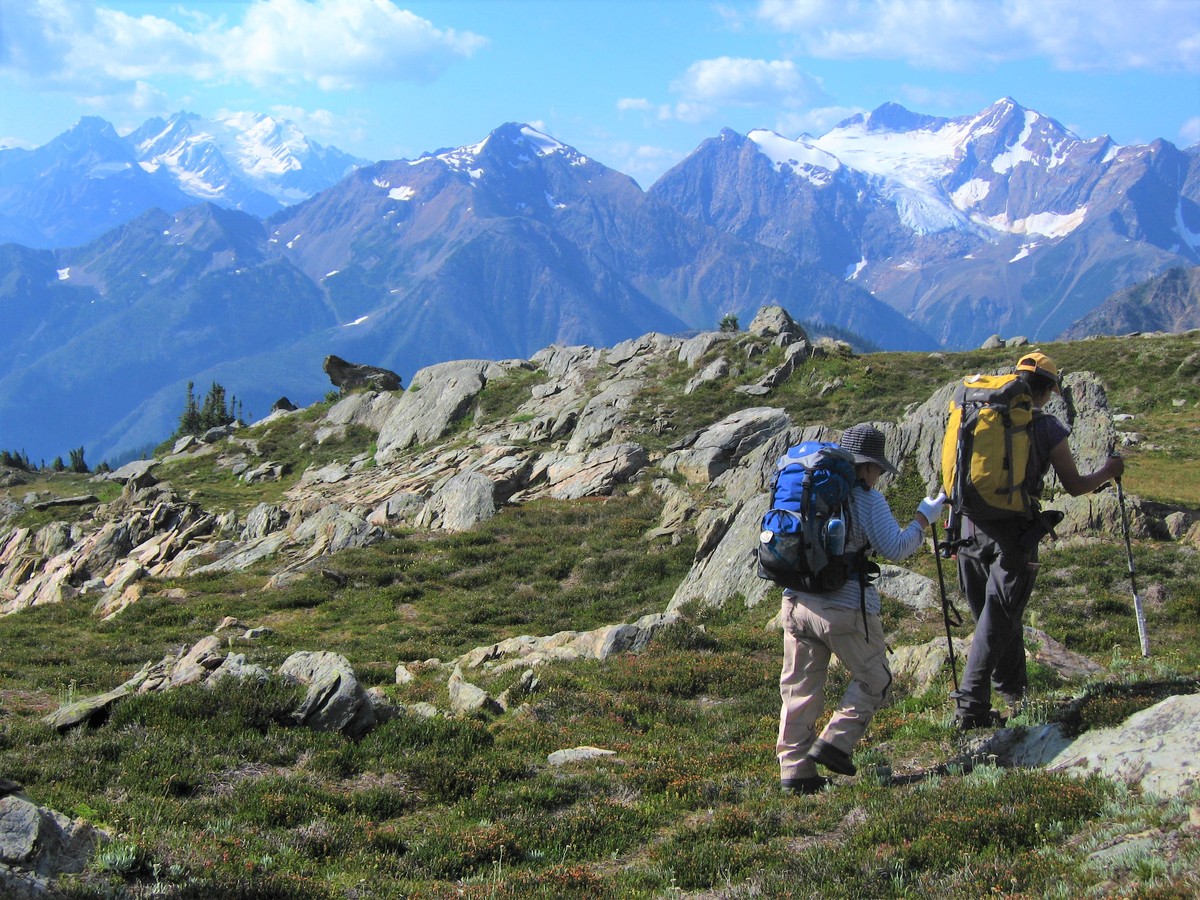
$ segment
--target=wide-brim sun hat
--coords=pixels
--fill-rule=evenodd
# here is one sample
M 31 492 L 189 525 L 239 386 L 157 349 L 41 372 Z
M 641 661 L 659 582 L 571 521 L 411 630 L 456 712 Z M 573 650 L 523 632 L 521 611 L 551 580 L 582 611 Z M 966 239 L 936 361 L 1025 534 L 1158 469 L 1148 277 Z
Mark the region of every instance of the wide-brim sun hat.
M 885 436 L 881 431 L 870 425 L 860 424 L 847 429 L 843 432 L 839 446 L 853 454 L 856 463 L 874 463 L 882 467 L 884 471 L 893 474 L 898 474 L 898 470 L 885 457 Z
M 1061 377 L 1058 369 L 1054 362 L 1045 354 L 1036 350 L 1023 355 L 1017 364 L 1016 370 L 1029 372 L 1041 375 L 1049 379 L 1052 383 L 1052 390 L 1061 396 Z

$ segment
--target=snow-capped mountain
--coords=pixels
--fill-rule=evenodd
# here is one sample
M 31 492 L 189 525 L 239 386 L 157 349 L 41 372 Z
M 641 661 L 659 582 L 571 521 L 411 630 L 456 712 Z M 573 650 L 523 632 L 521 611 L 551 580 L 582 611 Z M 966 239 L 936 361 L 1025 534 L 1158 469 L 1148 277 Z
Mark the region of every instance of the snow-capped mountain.
M 228 131 L 186 115 L 148 125 L 124 140 L 101 120 L 89 120 L 38 151 L 0 151 L 0 214 L 23 197 L 22 220 L 0 216 L 0 225 L 24 227 L 41 211 L 63 209 L 35 189 L 50 184 L 82 208 L 117 216 L 122 223 L 90 241 L 55 250 L 0 244 L 0 442 L 49 459 L 83 443 L 93 462 L 160 440 L 172 429 L 186 382 L 220 382 L 255 414 L 283 395 L 308 403 L 329 389 L 320 364 L 327 353 L 393 369 L 407 379 L 418 367 L 447 359 L 525 357 L 551 344 L 609 345 L 648 332 L 712 328 L 726 312 L 747 320 L 765 303 L 779 303 L 798 319 L 825 323 L 888 349 L 969 348 L 994 333 L 1052 340 L 1116 291 L 1176 266 L 1195 266 L 1200 245 L 1200 157 L 1163 141 L 1136 148 L 1080 139 L 1046 117 L 1004 99 L 976 116 L 948 119 L 917 115 L 893 104 L 843 122 L 824 136 L 792 139 L 766 131 L 721 131 L 645 192 L 629 177 L 524 124 L 507 123 L 473 145 L 361 166 L 305 200 L 263 217 L 183 195 L 181 183 L 230 203 L 235 184 L 248 197 L 294 187 L 287 178 L 320 168 L 278 129 L 258 117 Z M 128 211 L 158 193 L 134 219 Z
M 328 188 L 365 161 L 308 140 L 292 122 L 244 112 L 210 120 L 182 112 L 168 120 L 152 119 L 124 138 L 105 120 L 90 116 L 46 145 L 32 150 L 13 148 L 0 150 L 0 242 L 10 241 L 30 247 L 62 247 L 82 244 L 154 207 L 171 213 L 202 201 L 266 216 Z
M 1050 339 L 1113 292 L 1172 266 L 1200 262 L 1200 188 L 1196 158 L 1161 140 L 1146 146 L 1120 147 L 1106 137 L 1083 141 L 1053 120 L 1004 98 L 976 115 L 951 119 L 918 115 L 892 103 L 844 121 L 822 137 L 790 139 L 768 131 L 726 132 L 704 144 L 651 188 L 651 193 L 701 221 L 791 253 L 857 283 L 925 327 L 948 347 L 971 347 L 995 331 Z
M 184 192 L 197 200 L 209 201 L 264 217 L 305 199 L 335 183 L 366 161 L 309 140 L 294 123 L 259 114 L 235 113 L 207 120 L 191 113 L 179 113 L 167 120 L 151 119 L 126 138 L 135 148 L 142 167 L 149 171 L 165 168 Z
M 527 357 L 550 344 L 607 346 L 652 331 L 675 333 L 714 327 L 727 312 L 748 320 L 765 302 L 781 303 L 798 318 L 829 322 L 899 348 L 931 347 L 931 337 L 862 289 L 780 251 L 691 220 L 643 191 L 632 179 L 523 124 L 508 123 L 471 146 L 358 168 L 336 185 L 265 220 L 207 203 L 170 214 L 153 210 L 81 247 L 52 251 L 0 246 L 12 276 L 0 282 L 0 309 L 14 327 L 0 330 L 0 431 L 6 443 L 39 457 L 82 445 L 96 462 L 161 440 L 174 426 L 185 384 L 220 382 L 254 414 L 262 414 L 281 394 L 306 404 L 324 395 L 329 386 L 320 364 L 327 353 L 391 368 L 407 380 L 417 368 L 446 359 Z M 75 408 L 79 384 L 105 386 L 84 408 Z

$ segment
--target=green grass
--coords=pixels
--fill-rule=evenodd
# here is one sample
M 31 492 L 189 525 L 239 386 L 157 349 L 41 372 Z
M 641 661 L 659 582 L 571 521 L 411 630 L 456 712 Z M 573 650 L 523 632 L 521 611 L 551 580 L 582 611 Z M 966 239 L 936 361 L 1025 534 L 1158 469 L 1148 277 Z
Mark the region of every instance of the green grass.
M 446 670 L 433 664 L 507 637 L 589 629 L 663 610 L 692 561 L 693 541 L 647 540 L 661 513 L 654 493 L 641 485 L 613 497 L 579 502 L 541 501 L 508 508 L 467 534 L 393 532 L 380 544 L 339 554 L 308 579 L 266 591 L 271 568 L 148 584 L 148 595 L 111 622 L 97 622 L 87 598 L 0 617 L 0 776 L 22 782 L 35 801 L 104 826 L 117 836 L 84 873 L 59 884 L 66 898 L 358 898 L 971 897 L 1195 897 L 1200 849 L 1188 815 L 1200 796 L 1167 803 L 1098 778 L 1077 779 L 1037 770 L 949 767 L 964 748 L 948 717 L 949 673 L 924 694 L 901 680 L 855 755 L 864 775 L 809 798 L 780 795 L 774 749 L 778 712 L 779 634 L 766 628 L 776 596 L 760 607 L 689 608 L 642 653 L 539 667 L 533 692 L 517 695 L 509 712 L 460 719 L 406 715 L 383 723 L 359 740 L 297 728 L 290 719 L 299 691 L 280 681 L 183 689 L 125 699 L 103 725 L 58 735 L 40 717 L 70 699 L 111 689 L 163 654 L 207 636 L 225 615 L 272 629 L 266 637 L 231 648 L 270 669 L 298 650 L 331 650 L 345 655 L 363 682 L 408 705 L 423 700 L 447 708 Z M 1066 683 L 1045 666 L 1030 666 L 1036 696 L 1029 722 L 1061 721 L 1074 732 L 1109 725 L 1169 694 L 1195 690 L 1200 663 L 1198 556 L 1166 541 L 1135 541 L 1136 572 L 1150 619 L 1153 656 L 1141 659 L 1121 536 L 1097 535 L 1047 548 L 1029 616 L 1036 626 L 1106 667 L 1098 678 Z M 800 423 L 886 419 L 966 371 L 1011 363 L 1011 350 L 959 354 L 887 354 L 811 361 L 765 402 L 716 385 L 684 397 L 678 390 L 690 375 L 670 362 L 652 375 L 637 413 L 648 444 L 659 448 L 740 405 L 783 404 Z M 1195 455 L 1193 335 L 1147 340 L 1107 340 L 1045 347 L 1067 369 L 1090 367 L 1106 380 L 1113 409 L 1130 411 L 1149 448 L 1131 452 L 1126 488 L 1144 497 L 1143 479 L 1155 478 L 1160 501 L 1195 510 L 1187 462 Z M 172 467 L 171 482 L 207 506 L 242 510 L 279 495 L 307 467 L 371 451 L 370 435 L 355 432 L 333 445 L 311 444 L 312 414 L 249 433 L 266 456 L 293 467 L 284 484 L 245 486 L 205 457 Z M 888 600 L 883 615 L 893 645 L 943 637 L 940 610 L 916 613 Z M 537 375 L 519 372 L 490 385 L 477 417 L 482 428 L 514 414 Z M 1129 853 L 1102 865 L 1091 856 L 1123 835 L 1170 833 L 1169 852 Z M 583 745 L 615 751 L 592 762 L 550 766 L 548 753 Z M 912 506 L 923 489 L 910 465 L 888 491 L 896 507 Z M 518 684 L 520 670 L 497 675 L 468 670 L 466 677 L 495 695 Z M 754 380 L 778 362 L 770 353 L 746 363 L 737 383 Z M 408 686 L 393 683 L 396 665 L 406 662 L 418 677 Z M 848 684 L 844 670 L 833 669 L 827 691 L 833 698 Z M 1172 391 L 1147 392 L 1141 372 L 1168 381 Z M 934 577 L 933 555 L 923 551 L 909 563 Z

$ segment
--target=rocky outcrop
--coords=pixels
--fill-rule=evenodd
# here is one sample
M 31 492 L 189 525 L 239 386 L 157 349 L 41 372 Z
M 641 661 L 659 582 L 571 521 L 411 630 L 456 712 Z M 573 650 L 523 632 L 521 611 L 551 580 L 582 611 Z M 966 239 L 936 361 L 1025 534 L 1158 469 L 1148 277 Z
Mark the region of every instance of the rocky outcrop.
M 409 387 L 381 427 L 376 455 L 379 462 L 387 462 L 415 444 L 428 443 L 444 436 L 450 428 L 467 414 L 472 403 L 490 379 L 501 377 L 507 370 L 506 365 L 484 360 L 467 360 L 442 363 L 427 367 L 414 374 Z
M 398 374 L 390 370 L 370 365 L 351 363 L 335 355 L 328 355 L 323 362 L 323 371 L 329 376 L 331 383 L 345 393 L 360 389 L 370 389 L 378 391 L 399 391 L 402 387 L 401 380 Z
M 1143 791 L 1169 797 L 1189 795 L 1200 781 L 1196 760 L 1200 752 L 1200 694 L 1173 696 L 1132 716 L 1119 726 L 1086 732 L 1053 757 L 1046 766 L 1049 770 L 1081 775 L 1097 772 L 1112 779 L 1140 785 Z
M 672 447 L 672 451 L 659 464 L 667 474 L 678 473 L 691 483 L 707 484 L 725 472 L 741 463 L 751 452 L 775 435 L 787 429 L 792 422 L 784 410 L 767 407 L 756 407 L 737 411 L 714 424 L 689 435 Z
M 109 834 L 82 819 L 72 819 L 52 809 L 38 806 L 21 795 L 0 796 L 0 896 L 14 900 L 59 896 L 52 886 L 59 876 L 82 872 L 97 848 L 110 840 Z
M 586 632 L 564 631 L 545 637 L 519 636 L 473 650 L 455 660 L 453 664 L 457 669 L 482 669 L 493 675 L 519 668 L 526 668 L 554 661 L 560 662 L 581 659 L 605 659 L 616 653 L 641 651 L 663 628 L 679 623 L 681 617 L 676 613 L 646 615 L 632 623 L 612 625 Z
M 292 716 L 298 724 L 321 731 L 339 731 L 352 738 L 361 737 L 377 723 L 374 706 L 345 657 L 331 652 L 300 652 L 292 655 L 281 665 L 278 672 L 285 677 L 307 687 L 306 698 Z

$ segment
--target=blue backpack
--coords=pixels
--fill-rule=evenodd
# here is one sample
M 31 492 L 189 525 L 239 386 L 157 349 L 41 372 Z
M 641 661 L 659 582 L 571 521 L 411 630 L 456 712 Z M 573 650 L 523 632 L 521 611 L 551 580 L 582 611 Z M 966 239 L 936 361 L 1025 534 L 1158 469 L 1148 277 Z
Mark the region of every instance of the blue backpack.
M 763 517 L 756 553 L 758 576 L 786 588 L 812 593 L 828 592 L 840 587 L 848 580 L 855 554 L 844 553 L 845 538 L 850 528 L 850 493 L 857 481 L 854 456 L 834 443 L 809 441 L 790 448 L 778 461 L 772 488 L 771 507 Z

